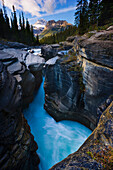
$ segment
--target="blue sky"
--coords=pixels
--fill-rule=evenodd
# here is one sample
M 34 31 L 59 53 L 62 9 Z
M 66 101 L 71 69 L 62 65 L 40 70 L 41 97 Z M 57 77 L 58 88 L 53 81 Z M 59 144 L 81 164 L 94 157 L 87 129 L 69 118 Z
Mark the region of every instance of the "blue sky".
M 42 18 L 48 21 L 49 20 L 53 20 L 51 19 L 58 20 L 66 20 L 70 23 L 74 24 L 74 15 L 76 7 L 76 0 L 4 0 L 5 4 L 5 5 L 7 8 L 7 13 L 10 14 L 12 9 L 12 5 L 15 5 L 17 12 L 17 14 L 22 11 L 24 12 L 26 18 L 28 18 L 31 24 L 34 24 L 37 20 Z M 0 7 L 2 3 L 2 0 L 0 0 Z

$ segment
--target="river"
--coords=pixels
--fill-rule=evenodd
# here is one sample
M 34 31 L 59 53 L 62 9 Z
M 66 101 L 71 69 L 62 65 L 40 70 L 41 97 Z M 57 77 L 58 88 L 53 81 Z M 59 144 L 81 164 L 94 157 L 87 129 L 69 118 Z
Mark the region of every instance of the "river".
M 81 124 L 77 122 L 71 121 L 65 121 L 57 122 L 45 111 L 43 107 L 44 105 L 44 95 L 45 97 L 43 85 L 44 85 L 44 78 L 43 81 L 41 85 L 39 90 L 36 95 L 33 102 L 29 105 L 29 108 L 24 111 L 25 118 L 26 118 L 31 129 L 31 132 L 34 136 L 34 138 L 38 145 L 38 149 L 37 152 L 40 158 L 40 162 L 39 169 L 42 170 L 47 170 L 52 166 L 66 157 L 70 154 L 76 151 L 83 143 L 91 133 L 91 130 Z

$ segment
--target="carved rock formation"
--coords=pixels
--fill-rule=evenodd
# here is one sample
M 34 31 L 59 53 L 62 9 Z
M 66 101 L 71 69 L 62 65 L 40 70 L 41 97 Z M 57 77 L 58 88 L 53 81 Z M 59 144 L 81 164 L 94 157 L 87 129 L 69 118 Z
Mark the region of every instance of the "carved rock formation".
M 30 132 L 30 128 L 21 111 L 22 107 L 22 95 L 21 86 L 17 83 L 16 78 L 15 78 L 7 71 L 6 66 L 4 66 L 1 61 L 0 64 L 0 169 L 29 169 L 38 169 L 39 159 L 38 155 L 36 153 L 37 148 L 38 148 L 36 143 L 34 140 L 34 138 Z

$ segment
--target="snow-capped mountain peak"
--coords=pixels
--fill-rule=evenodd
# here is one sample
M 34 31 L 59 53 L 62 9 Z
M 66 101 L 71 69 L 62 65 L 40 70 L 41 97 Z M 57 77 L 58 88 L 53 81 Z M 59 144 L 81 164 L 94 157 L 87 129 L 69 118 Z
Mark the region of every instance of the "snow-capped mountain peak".
M 44 29 L 47 23 L 47 21 L 43 19 L 41 19 L 37 21 L 33 26 L 33 28 L 35 36 L 38 34 L 40 34 Z
M 44 28 L 46 26 L 47 22 L 46 20 L 42 19 L 38 20 L 33 26 L 39 28 Z

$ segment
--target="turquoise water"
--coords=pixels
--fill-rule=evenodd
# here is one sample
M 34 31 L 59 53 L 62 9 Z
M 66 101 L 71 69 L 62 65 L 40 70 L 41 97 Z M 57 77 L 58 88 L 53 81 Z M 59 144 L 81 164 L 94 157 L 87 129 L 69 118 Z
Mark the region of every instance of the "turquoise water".
M 73 121 L 62 121 L 57 123 L 44 109 L 43 106 L 45 101 L 44 100 L 44 88 L 43 90 L 44 79 L 39 90 L 34 100 L 30 105 L 29 108 L 24 111 L 25 118 L 27 119 L 29 126 L 30 124 L 32 134 L 34 135 L 34 138 L 38 145 L 38 150 L 37 152 L 40 158 L 40 167 L 39 165 L 40 170 L 47 170 L 55 164 L 60 161 L 66 157 L 70 154 L 76 151 L 83 143 L 91 133 L 91 130 L 90 130 L 81 124 Z

